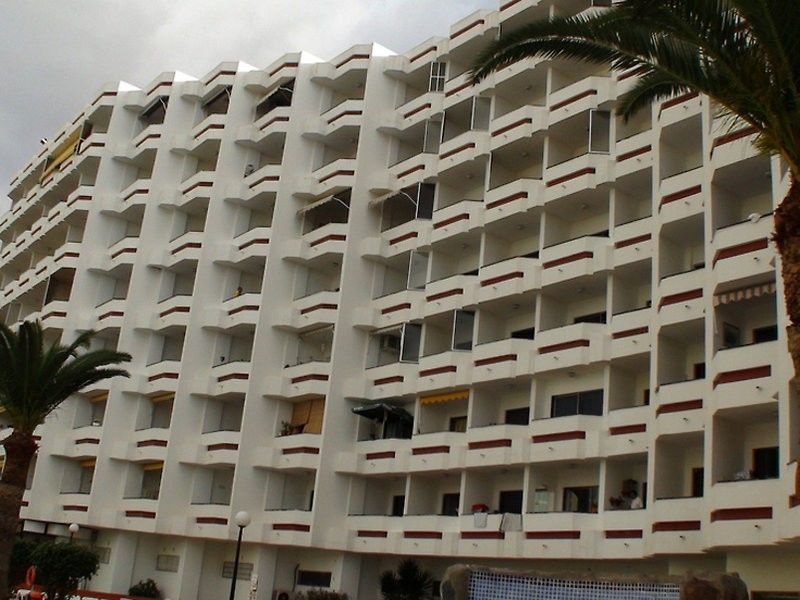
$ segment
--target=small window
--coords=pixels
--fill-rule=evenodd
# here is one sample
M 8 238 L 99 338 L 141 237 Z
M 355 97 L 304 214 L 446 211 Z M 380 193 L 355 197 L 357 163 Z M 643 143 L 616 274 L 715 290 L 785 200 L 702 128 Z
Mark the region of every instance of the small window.
M 518 339 L 535 340 L 535 327 L 531 327 L 514 331 L 511 332 L 511 339 Z
M 553 396 L 551 400 L 551 418 L 574 415 L 577 414 L 578 404 L 578 394 L 562 394 Z
M 603 389 L 597 389 L 595 390 L 589 390 L 568 394 L 554 395 L 551 399 L 551 418 L 580 414 L 598 416 L 602 416 L 603 412 Z
M 765 447 L 763 448 L 757 448 L 753 450 L 753 476 L 757 479 L 773 479 L 779 477 L 779 447 Z
M 778 340 L 778 329 L 777 324 L 753 329 L 752 335 L 754 344 Z
M 395 495 L 392 499 L 392 503 L 391 516 L 403 516 L 404 513 L 405 497 L 404 495 Z
M 449 425 L 449 431 L 454 432 L 465 432 L 467 427 L 467 416 L 458 416 L 450 418 Z
M 574 323 L 596 323 L 605 324 L 607 320 L 605 311 L 598 312 L 579 316 L 574 318 Z
M 156 558 L 156 564 L 155 571 L 172 572 L 177 572 L 179 567 L 180 559 L 179 555 L 158 554 Z
M 239 562 L 236 578 L 238 580 L 250 580 L 252 575 L 253 567 L 253 563 Z M 223 561 L 222 577 L 226 579 L 233 579 L 234 561 Z
M 510 409 L 505 412 L 505 423 L 511 425 L 528 425 L 530 420 L 530 407 L 521 407 L 523 408 Z
M 432 62 L 430 68 L 429 91 L 434 92 L 443 92 L 446 79 L 446 63 L 442 62 Z
M 460 493 L 447 493 L 442 495 L 442 510 L 441 514 L 444 516 L 458 516 L 460 497 Z
M 329 588 L 331 584 L 332 576 L 331 572 L 321 572 L 315 571 L 299 570 L 297 573 L 297 585 L 322 588 Z
M 522 514 L 522 510 L 523 490 L 510 490 L 508 491 L 501 491 L 499 495 L 499 512 L 504 513 Z

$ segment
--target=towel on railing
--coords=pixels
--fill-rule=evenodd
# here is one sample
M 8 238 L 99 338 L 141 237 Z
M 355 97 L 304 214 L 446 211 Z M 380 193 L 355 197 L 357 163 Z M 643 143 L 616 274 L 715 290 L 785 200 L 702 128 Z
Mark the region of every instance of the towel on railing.
M 473 515 L 474 523 L 474 527 L 482 529 L 487 527 L 488 513 L 484 512 L 474 512 Z

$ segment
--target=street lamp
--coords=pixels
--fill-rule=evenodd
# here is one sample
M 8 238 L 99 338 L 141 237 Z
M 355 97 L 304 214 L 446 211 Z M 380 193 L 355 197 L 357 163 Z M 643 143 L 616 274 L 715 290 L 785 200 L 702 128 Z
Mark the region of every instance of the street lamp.
M 78 524 L 76 523 L 71 523 L 68 528 L 68 530 L 70 534 L 69 538 L 70 542 L 72 542 L 74 535 L 78 532 L 80 528 Z
M 234 521 L 238 528 L 238 536 L 231 584 L 229 600 L 234 600 L 239 563 L 241 546 L 243 533 L 243 529 L 251 523 L 251 518 L 248 512 L 244 511 L 240 511 L 234 516 Z

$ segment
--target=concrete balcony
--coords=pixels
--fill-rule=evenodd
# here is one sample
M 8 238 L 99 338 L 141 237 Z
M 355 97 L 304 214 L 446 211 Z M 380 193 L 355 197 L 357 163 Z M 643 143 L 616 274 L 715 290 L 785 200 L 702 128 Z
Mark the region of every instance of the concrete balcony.
M 778 514 L 784 508 L 785 488 L 779 479 L 724 482 L 713 484 L 710 489 L 708 506 L 711 510 L 706 541 L 707 545 L 726 547 L 737 546 L 767 545 L 772 543 L 784 533 L 778 522 Z
M 113 520 L 109 520 L 108 526 L 143 531 L 155 531 L 155 525 L 159 502 L 158 499 L 140 498 L 123 498 L 119 504 L 119 509 Z
M 398 552 L 402 541 L 402 523 L 405 517 L 382 515 L 347 515 L 345 525 L 349 534 L 348 549 L 357 552 L 393 553 Z
M 190 132 L 190 140 L 189 147 L 190 151 L 194 150 L 200 145 L 207 142 L 220 140 L 228 118 L 227 114 L 210 114 L 196 125 Z
M 147 202 L 151 189 L 151 183 L 150 179 L 138 179 L 119 193 L 119 199 L 121 203 L 121 210 L 131 206 L 144 206 Z M 118 208 L 114 203 L 113 208 Z
M 651 522 L 648 510 L 607 510 L 602 513 L 600 527 L 604 530 L 598 534 L 597 544 L 595 548 L 596 556 L 621 559 L 632 558 L 644 555 L 644 538 L 650 534 L 651 528 Z
M 134 159 L 147 150 L 155 150 L 160 146 L 163 135 L 163 124 L 150 124 L 132 139 L 129 147 L 126 153 L 126 158 L 130 159 Z
M 107 257 L 103 262 L 101 268 L 108 271 L 115 269 L 124 265 L 134 265 L 139 248 L 139 237 L 130 236 L 120 239 L 109 247 Z
M 486 191 L 484 201 L 485 206 L 484 217 L 484 222 L 488 223 L 523 213 L 543 205 L 544 197 L 544 185 L 541 179 L 522 178 Z
M 459 166 L 490 154 L 490 134 L 486 131 L 469 130 L 442 144 L 439 149 L 439 160 L 438 165 L 439 173 L 444 173 Z
M 471 383 L 473 363 L 472 352 L 468 351 L 451 350 L 433 355 L 421 357 L 419 363 L 419 378 L 417 384 L 419 392 L 429 391 L 449 387 L 467 386 Z
M 602 518 L 599 514 L 559 512 L 547 512 L 543 513 L 530 513 L 523 515 L 523 527 L 525 538 L 523 545 L 523 551 L 526 555 L 547 558 L 589 558 L 594 554 L 593 549 L 599 541 Z
M 481 10 L 458 21 L 450 26 L 449 43 L 448 48 L 450 52 L 458 51 L 463 52 L 470 51 L 475 44 L 485 38 L 493 38 L 497 36 L 498 26 L 498 15 L 493 11 L 485 10 Z
M 269 198 L 273 198 L 277 194 L 282 168 L 280 164 L 267 164 L 254 172 L 245 178 L 240 186 L 236 187 L 231 197 L 237 198 L 248 201 Z
M 229 250 L 225 255 L 225 260 L 232 264 L 239 264 L 245 261 L 256 259 L 264 260 L 268 254 L 269 250 L 269 245 L 272 234 L 272 227 L 255 227 L 237 236 L 233 239 Z
M 495 556 L 505 558 L 514 558 L 520 556 L 522 543 L 524 536 L 524 531 L 501 531 L 502 514 L 489 514 L 486 518 L 486 527 L 475 527 L 475 518 L 472 514 L 459 516 L 460 534 L 458 541 L 458 553 L 468 556 Z
M 696 93 L 691 92 L 670 99 L 662 103 L 657 112 L 657 117 L 662 128 L 684 120 L 702 113 L 702 109 L 703 99 Z
M 320 460 L 321 434 L 301 433 L 299 434 L 279 436 L 272 439 L 270 446 L 261 449 L 256 460 L 258 467 L 272 469 L 298 471 L 314 471 L 318 469 Z
M 757 156 L 758 153 L 753 144 L 755 137 L 755 132 L 753 128 L 743 124 L 735 130 L 730 130 L 730 122 L 722 120 L 712 125 L 712 136 L 710 156 L 712 168 L 717 169 Z
M 86 514 L 90 510 L 91 504 L 91 493 L 76 492 L 72 493 L 66 492 L 60 492 L 57 501 L 59 506 L 58 508 L 65 513 L 66 518 L 79 524 L 83 524 L 89 522 Z
M 94 159 L 95 161 L 105 154 L 105 150 L 107 145 L 107 133 L 91 133 L 87 138 L 80 141 L 77 150 L 75 163 L 78 168 L 87 160 Z
M 99 426 L 87 425 L 88 426 L 79 427 L 66 431 L 56 440 L 54 440 L 52 452 L 55 455 L 73 459 L 88 458 L 96 458 L 98 454 L 98 449 L 102 436 L 103 429 L 101 425 Z
M 431 242 L 435 243 L 456 235 L 472 231 L 483 226 L 484 202 L 466 199 L 449 206 L 436 210 L 433 215 Z
M 656 392 L 656 417 L 655 426 L 657 435 L 676 434 L 702 431 L 705 426 L 705 408 L 710 392 L 710 382 L 705 379 L 698 379 L 658 385 Z
M 343 128 L 357 129 L 361 126 L 364 104 L 363 99 L 348 99 L 323 113 L 318 120 L 310 122 L 303 136 L 320 141 L 324 140 L 328 136 Z
M 569 368 L 607 360 L 610 353 L 609 344 L 608 326 L 604 324 L 590 323 L 577 323 L 543 331 L 537 332 L 537 354 L 535 361 L 536 371 L 546 371 Z
M 463 468 L 465 464 L 467 447 L 465 433 L 444 431 L 414 435 L 410 443 L 411 454 L 408 460 L 408 469 L 411 472 L 444 471 Z
M 411 447 L 412 441 L 408 439 L 381 439 L 379 440 L 369 440 L 357 442 L 355 446 L 355 465 L 354 472 L 364 475 L 371 475 L 404 474 L 408 469 L 408 462 L 411 455 Z
M 657 291 L 658 296 L 652 300 L 657 307 L 659 319 L 662 325 L 685 321 L 693 319 L 702 318 L 704 307 L 703 295 L 705 287 L 706 275 L 705 269 L 696 269 L 690 271 L 679 273 L 662 278 Z
M 541 251 L 540 258 L 542 266 L 542 287 L 612 269 L 613 253 L 612 244 L 607 237 L 585 236 L 546 247 Z
M 653 218 L 649 216 L 614 227 L 612 236 L 614 244 L 613 258 L 615 267 L 636 263 L 641 261 L 652 260 L 654 244 L 652 240 Z
M 425 303 L 424 308 L 425 316 L 431 316 L 473 304 L 476 302 L 478 283 L 478 276 L 457 274 L 434 281 L 428 282 L 425 287 Z
M 653 134 L 651 130 L 647 130 L 631 136 L 617 142 L 615 146 L 615 175 L 617 179 L 644 169 L 650 169 L 653 165 L 653 145 L 652 147 Z
M 422 318 L 425 301 L 425 292 L 421 290 L 402 290 L 374 299 L 369 308 L 364 309 L 364 317 L 358 325 L 368 328 L 378 329 Z
M 662 180 L 659 187 L 660 196 L 658 200 L 659 204 L 658 219 L 663 224 L 683 219 L 703 213 L 705 206 L 705 199 L 707 195 L 707 190 L 702 190 L 705 177 L 705 171 L 702 166 L 690 170 L 672 175 Z
M 147 366 L 137 388 L 137 392 L 149 395 L 153 395 L 158 393 L 177 392 L 178 380 L 181 370 L 181 362 L 178 360 L 163 360 Z
M 207 202 L 210 198 L 216 175 L 214 171 L 199 171 L 181 183 L 179 194 L 171 200 L 176 206 L 181 207 L 196 201 L 201 200 Z
M 249 359 L 243 359 L 241 360 L 235 360 L 212 366 L 206 390 L 209 395 L 214 396 L 221 396 L 229 394 L 237 394 L 241 395 L 246 394 L 249 384 L 249 380 L 252 366 Z
M 314 73 L 311 80 L 324 85 L 329 85 L 344 75 L 354 71 L 367 71 L 372 53 L 372 49 L 371 45 L 361 44 L 352 47 L 327 62 L 314 64 Z
M 151 462 L 162 462 L 166 459 L 170 428 L 146 428 L 134 431 L 129 442 L 120 441 L 113 444 L 112 456 L 119 459 L 142 463 Z
M 455 554 L 459 535 L 458 528 L 459 524 L 458 517 L 438 515 L 406 515 L 401 520 L 402 531 L 395 537 L 390 532 L 390 544 L 395 540 L 400 554 L 436 556 L 451 556 Z
M 150 323 L 151 328 L 155 330 L 178 326 L 183 327 L 188 327 L 190 311 L 192 303 L 192 294 L 178 294 L 160 301 L 157 305 L 156 311 L 152 316 Z
M 615 83 L 610 77 L 598 76 L 590 76 L 550 93 L 546 104 L 550 108 L 549 125 L 551 126 L 570 117 L 592 109 L 596 109 L 601 105 L 616 97 Z
M 181 262 L 195 262 L 199 261 L 205 235 L 204 231 L 189 231 L 170 241 L 163 252 L 160 264 L 167 267 L 172 266 Z
M 283 324 L 286 327 L 297 330 L 328 324 L 336 323 L 340 300 L 340 291 L 334 291 L 320 291 L 293 301 Z
M 220 309 L 213 312 L 208 326 L 222 330 L 230 329 L 245 325 L 254 327 L 258 321 L 261 304 L 261 293 L 243 293 L 241 294 L 224 300 Z
M 53 300 L 44 305 L 40 312 L 40 319 L 43 329 L 58 329 L 63 330 L 65 325 L 69 303 L 68 301 L 63 301 Z
M 302 262 L 329 254 L 336 254 L 340 255 L 344 253 L 347 239 L 348 227 L 347 223 L 330 223 L 304 234 L 300 239 L 294 239 L 285 243 L 283 248 L 284 258 Z
M 241 438 L 241 431 L 213 431 L 201 433 L 193 463 L 208 466 L 217 466 L 221 465 L 232 466 L 236 464 L 238 455 Z
M 653 308 L 646 307 L 613 315 L 610 320 L 611 342 L 611 357 L 615 358 L 650 353 L 652 346 L 652 337 L 651 325 L 653 321 Z
M 386 184 L 387 189 L 401 189 L 414 184 L 425 180 L 436 175 L 438 171 L 439 157 L 437 154 L 425 153 L 421 153 L 388 167 L 389 176 L 389 180 Z
M 594 189 L 599 185 L 609 182 L 613 176 L 613 160 L 607 153 L 587 153 L 548 167 L 544 170 L 545 192 L 545 202 L 576 193 L 586 189 Z
M 535 359 L 536 341 L 523 339 L 504 339 L 473 346 L 472 353 L 473 364 L 472 377 L 472 383 L 484 382 L 502 379 L 510 379 L 530 373 Z
M 479 272 L 479 286 L 477 292 L 477 302 L 485 302 L 540 289 L 542 268 L 541 263 L 538 259 L 523 257 L 516 257 L 488 265 L 481 266 Z
M 228 523 L 232 520 L 231 508 L 230 504 L 192 503 L 188 508 L 185 514 L 186 522 L 186 534 L 196 534 L 202 532 L 206 533 L 227 531 L 228 527 Z
M 433 115 L 441 113 L 443 109 L 444 93 L 429 91 L 416 97 L 396 108 L 393 117 L 388 125 L 383 126 L 379 129 L 398 132 L 403 131 L 412 126 L 425 121 Z
M 357 159 L 351 158 L 342 158 L 333 161 L 322 167 L 315 170 L 312 175 L 311 188 L 308 192 L 315 197 L 319 197 L 325 194 L 334 193 L 340 190 L 353 187 Z
M 783 349 L 784 341 L 776 340 L 766 342 L 719 350 L 714 355 L 708 375 L 712 383 L 711 400 L 715 409 L 750 406 L 773 403 L 777 399 L 779 392 L 779 379 L 772 376 L 773 357 L 779 356 Z
M 633 454 L 641 454 L 647 452 L 650 439 L 647 433 L 647 427 L 651 420 L 651 416 L 654 411 L 648 404 L 608 410 L 606 420 L 608 434 L 601 439 L 601 451 L 604 456 L 621 456 Z
M 239 129 L 237 136 L 237 141 L 241 144 L 265 148 L 269 147 L 274 139 L 277 142 L 288 130 L 288 126 L 291 113 L 291 106 L 283 106 L 274 108 L 251 125 L 244 126 Z
M 291 398 L 307 395 L 326 395 L 328 390 L 328 383 L 331 373 L 331 367 L 330 362 L 314 361 L 285 367 L 281 376 L 267 378 L 267 387 L 266 394 L 271 395 L 281 395 Z
M 262 540 L 269 543 L 284 545 L 309 545 L 311 540 L 310 533 L 313 517 L 313 512 L 304 510 L 288 509 L 284 510 L 266 510 L 263 516 Z
M 530 463 L 530 450 L 531 446 L 528 426 L 499 424 L 489 426 L 469 428 L 466 433 L 467 445 L 465 464 L 467 468 L 473 467 L 480 468 L 493 465 L 503 468 L 512 465 L 521 465 Z
M 469 82 L 469 73 L 465 72 L 446 81 L 444 88 L 444 98 L 443 107 L 448 108 L 464 100 L 473 96 L 475 90 L 473 85 Z
M 648 509 L 652 525 L 652 530 L 645 542 L 646 554 L 660 553 L 669 554 L 697 553 L 705 547 L 703 528 L 708 524 L 708 516 L 706 510 L 706 502 L 704 498 L 686 498 L 656 499 Z
M 532 422 L 531 431 L 533 445 L 531 451 L 531 461 L 536 462 L 549 462 L 563 460 L 580 460 L 600 456 L 600 445 L 603 417 L 588 415 L 573 415 L 561 417 L 536 419 Z
M 413 219 L 407 222 L 383 231 L 379 238 L 375 238 L 374 250 L 370 248 L 366 248 L 373 257 L 389 258 L 404 252 L 429 245 L 432 231 L 432 224 L 430 220 L 422 219 Z
M 490 134 L 491 140 L 490 144 L 491 150 L 495 151 L 507 145 L 521 140 L 530 138 L 537 132 L 542 130 L 547 126 L 548 112 L 546 108 L 533 106 L 524 106 L 491 121 Z
M 715 286 L 725 283 L 733 283 L 739 280 L 745 280 L 758 276 L 762 276 L 773 271 L 775 260 L 775 251 L 770 239 L 774 224 L 771 214 L 747 220 L 716 230 L 711 245 L 713 253 L 713 271 Z
M 126 298 L 113 298 L 95 307 L 96 320 L 93 328 L 97 330 L 114 329 L 119 329 L 123 324 L 127 302 Z
M 417 379 L 419 368 L 417 362 L 395 362 L 385 365 L 366 368 L 363 377 L 353 378 L 348 381 L 348 396 L 356 398 L 366 398 L 374 400 L 412 394 L 417 392 Z

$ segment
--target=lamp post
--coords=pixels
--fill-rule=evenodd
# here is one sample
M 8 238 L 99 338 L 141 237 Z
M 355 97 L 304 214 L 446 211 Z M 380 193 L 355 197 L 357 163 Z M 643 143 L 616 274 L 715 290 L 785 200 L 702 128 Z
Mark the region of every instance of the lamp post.
M 239 563 L 242 539 L 243 533 L 243 529 L 251 523 L 251 518 L 248 512 L 244 511 L 240 511 L 234 516 L 234 521 L 238 528 L 238 534 L 233 571 L 230 592 L 229 600 L 234 600 Z
M 69 541 L 72 542 L 74 535 L 78 532 L 80 528 L 78 524 L 76 523 L 71 523 L 68 528 L 69 534 L 70 532 Z

